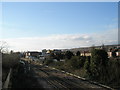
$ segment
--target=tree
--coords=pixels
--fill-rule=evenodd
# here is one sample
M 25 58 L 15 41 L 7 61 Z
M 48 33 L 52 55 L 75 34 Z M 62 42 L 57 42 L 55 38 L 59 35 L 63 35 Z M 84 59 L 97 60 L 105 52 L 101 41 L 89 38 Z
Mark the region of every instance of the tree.
M 59 62 L 59 60 L 64 58 L 64 55 L 63 54 L 59 52 L 60 53 L 55 53 L 55 60 L 56 58 Z
M 55 58 L 55 54 L 53 53 L 54 52 L 50 53 L 50 58 L 53 59 Z
M 114 57 L 114 59 L 117 55 L 116 56 L 116 51 L 114 51 L 116 50 L 112 51 L 112 57 Z
M 115 57 L 113 58 L 117 57 L 117 54 L 116 53 L 119 49 L 120 48 L 112 47 L 114 48 L 110 48 L 109 51 L 112 52 L 112 57 Z
M 105 47 L 103 43 L 101 46 L 101 49 L 105 50 Z
M 80 56 L 81 52 L 80 54 L 80 51 L 77 51 L 76 56 Z
M 10 54 L 13 54 L 13 50 L 12 51 L 11 49 Z
M 67 59 L 71 59 L 73 55 L 74 57 L 74 54 L 70 51 L 66 51 L 65 56 Z
M 70 66 L 73 66 L 71 67 L 76 69 L 79 68 L 78 57 L 75 56 L 73 57 L 68 61 L 70 62 Z
M 106 51 L 105 50 L 93 49 L 91 53 L 91 61 L 90 66 L 92 74 L 92 76 L 95 80 L 96 79 L 102 75 L 104 70 L 106 67 L 108 63 L 108 56 Z
M 0 41 L 0 53 L 6 53 L 8 50 L 8 46 L 7 42 L 3 41 Z
M 98 60 L 97 58 L 96 62 L 99 66 L 100 65 L 105 66 L 107 64 L 108 60 L 108 55 L 106 51 L 104 50 L 98 49 L 94 49 L 93 51 L 92 49 L 91 55 L 92 59 L 96 58 L 97 56 Z
M 87 77 L 90 77 L 91 76 L 90 65 L 90 57 L 88 57 L 90 56 L 86 57 L 86 62 L 85 60 L 84 68 L 86 72 Z
M 79 63 L 79 68 L 82 68 L 84 65 L 86 57 L 85 56 L 81 56 L 80 58 L 79 56 L 78 65 Z

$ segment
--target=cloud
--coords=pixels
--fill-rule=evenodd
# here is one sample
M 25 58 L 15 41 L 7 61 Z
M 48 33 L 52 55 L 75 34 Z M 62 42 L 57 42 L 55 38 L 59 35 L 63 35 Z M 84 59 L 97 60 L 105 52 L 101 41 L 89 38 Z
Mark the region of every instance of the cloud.
M 114 30 L 110 30 L 102 32 L 89 34 L 62 34 L 52 35 L 44 37 L 30 37 L 20 38 L 6 39 L 2 39 L 5 41 L 9 44 L 10 48 L 11 49 L 17 51 L 26 51 L 28 50 L 37 51 L 35 50 L 39 51 L 43 49 L 58 49 L 73 48 L 89 46 L 95 45 L 110 44 L 117 44 L 118 40 L 117 41 L 118 35 L 118 30 L 116 29 L 112 29 Z

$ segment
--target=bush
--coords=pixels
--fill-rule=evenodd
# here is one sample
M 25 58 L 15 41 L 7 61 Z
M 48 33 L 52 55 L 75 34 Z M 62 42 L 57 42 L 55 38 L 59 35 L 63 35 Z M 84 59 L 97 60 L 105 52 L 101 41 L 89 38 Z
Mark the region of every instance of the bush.
M 94 80 L 101 83 L 105 84 L 109 86 L 118 89 L 116 88 L 120 88 L 119 84 L 120 86 L 120 60 L 116 58 L 110 58 L 110 61 L 108 58 L 106 51 L 102 50 L 98 50 L 94 49 L 92 52 L 92 54 L 91 58 L 87 57 L 85 62 L 84 67 L 86 73 L 86 77 L 87 77 L 92 80 Z
M 51 64 L 52 62 L 53 64 L 53 60 L 51 59 L 49 60 L 45 60 L 44 64 L 47 65 Z
M 65 60 L 68 61 L 66 63 L 68 64 L 69 68 L 79 69 L 83 67 L 85 62 L 85 57 L 81 56 L 82 57 L 78 56 L 74 56 L 70 59 Z
M 77 51 L 76 54 L 76 56 L 81 56 L 81 55 L 80 51 Z
M 80 68 L 82 68 L 84 65 L 86 58 L 86 56 L 80 56 L 78 61 L 79 67 Z
M 84 66 L 85 71 L 87 79 L 88 78 L 91 76 L 90 65 L 90 57 L 86 57 L 86 60 Z
M 73 55 L 74 57 L 74 54 L 70 51 L 66 51 L 65 54 L 66 59 L 71 59 Z
M 115 60 L 110 60 L 108 64 L 108 68 L 106 69 L 108 69 L 107 82 L 109 84 L 112 86 L 119 86 L 120 85 L 120 60 L 113 59 Z M 119 88 L 120 88 L 120 87 L 119 87 Z
M 70 62 L 70 64 L 72 68 L 77 68 L 75 69 L 79 68 L 78 58 L 79 60 L 79 58 L 75 56 L 74 56 L 69 60 Z
M 20 58 L 19 54 L 14 53 L 12 54 L 3 54 L 2 57 L 2 64 L 3 68 L 7 68 L 14 67 L 17 63 L 18 65 L 18 63 L 20 59 Z
M 91 55 L 91 64 L 90 62 L 91 74 L 92 78 L 96 79 L 100 79 L 100 75 L 101 77 L 105 72 L 106 69 L 105 68 L 107 67 L 108 63 L 108 56 L 106 51 L 105 50 L 101 50 L 96 49 L 92 50 Z

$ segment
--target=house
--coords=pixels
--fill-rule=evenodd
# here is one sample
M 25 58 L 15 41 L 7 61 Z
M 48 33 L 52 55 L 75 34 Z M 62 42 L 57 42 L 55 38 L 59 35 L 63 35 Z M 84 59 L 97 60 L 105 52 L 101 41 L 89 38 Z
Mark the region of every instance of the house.
M 90 51 L 82 51 L 81 54 L 81 56 L 91 56 L 91 55 Z
M 27 58 L 34 57 L 35 58 L 39 56 L 40 54 L 40 52 L 34 51 L 29 51 L 25 53 L 25 57 Z
M 120 47 L 118 45 L 117 47 L 109 48 L 108 52 L 106 53 L 108 53 L 108 57 L 113 57 L 113 53 L 115 53 L 116 57 L 120 57 Z
M 107 53 L 109 58 L 112 57 L 112 52 L 108 51 Z
M 43 48 L 42 53 L 43 54 L 39 55 L 39 59 L 44 60 L 50 55 L 51 51 L 50 49 L 48 50 L 44 49 Z
M 118 46 L 116 52 L 116 56 L 120 57 L 120 46 Z
M 120 57 L 120 51 L 118 51 L 117 53 L 116 51 L 116 56 Z

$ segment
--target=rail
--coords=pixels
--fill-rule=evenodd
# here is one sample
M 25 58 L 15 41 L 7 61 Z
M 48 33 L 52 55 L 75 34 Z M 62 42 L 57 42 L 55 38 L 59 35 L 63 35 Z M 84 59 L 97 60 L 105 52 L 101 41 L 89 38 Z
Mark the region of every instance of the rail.
M 87 79 L 76 75 L 69 72 L 68 72 L 61 70 L 58 69 L 53 67 L 49 67 L 49 68 L 62 72 L 75 77 L 81 79 L 81 80 L 91 82 L 89 83 L 94 84 L 100 86 L 109 90 L 117 90 L 106 85 L 104 85 L 100 83 L 93 81 Z M 47 67 L 49 66 L 44 66 Z

